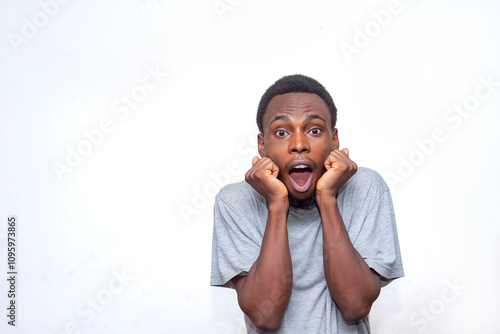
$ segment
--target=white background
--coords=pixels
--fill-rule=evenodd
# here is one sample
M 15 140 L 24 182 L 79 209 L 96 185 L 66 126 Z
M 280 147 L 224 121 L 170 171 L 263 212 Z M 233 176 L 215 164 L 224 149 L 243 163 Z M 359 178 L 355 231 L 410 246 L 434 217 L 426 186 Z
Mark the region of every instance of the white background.
M 341 147 L 349 147 L 353 161 L 381 172 L 392 189 L 406 276 L 385 287 L 372 309 L 371 320 L 373 333 L 500 333 L 495 321 L 499 313 L 499 224 L 500 64 L 500 3 L 493 1 L 441 1 L 417 0 L 392 4 L 388 1 L 179 1 L 151 0 L 101 1 L 72 0 L 55 6 L 53 1 L 0 1 L 0 264 L 0 328 L 3 333 L 244 333 L 243 319 L 233 290 L 209 287 L 213 197 L 223 184 L 241 180 L 255 153 L 257 104 L 265 89 L 283 75 L 301 73 L 317 78 L 331 93 L 338 108 L 338 125 Z M 18 216 L 17 245 L 16 327 L 7 325 L 7 219 L 11 214 Z M 140 100 L 129 109 L 122 100 L 127 94 Z M 466 103 L 468 109 L 460 116 L 452 110 Z M 107 133 L 96 132 L 102 122 L 108 122 Z M 94 133 L 94 145 L 86 139 L 84 132 Z M 148 76 L 151 71 L 161 72 L 156 81 Z M 68 158 L 73 150 L 85 156 Z M 430 140 L 439 132 L 439 142 Z

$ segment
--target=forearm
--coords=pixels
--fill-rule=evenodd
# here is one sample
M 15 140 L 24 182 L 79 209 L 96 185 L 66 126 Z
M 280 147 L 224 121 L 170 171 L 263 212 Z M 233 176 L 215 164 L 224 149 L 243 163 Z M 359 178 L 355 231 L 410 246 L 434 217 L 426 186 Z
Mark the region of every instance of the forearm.
M 321 215 L 323 231 L 323 253 L 325 276 L 330 293 L 338 306 L 344 319 L 349 322 L 356 321 L 368 315 L 372 304 L 378 296 L 380 291 L 380 280 L 377 274 L 372 272 L 364 260 L 353 246 L 351 242 L 338 208 L 336 198 L 318 198 L 318 204 Z
M 287 218 L 288 206 L 279 205 L 281 206 L 270 206 L 266 227 L 259 256 L 249 271 L 238 290 L 238 302 L 243 312 L 248 315 L 254 324 L 261 329 L 272 330 L 276 330 L 280 327 L 282 319 L 290 298 L 292 287 L 292 265 L 289 247 L 286 220 Z

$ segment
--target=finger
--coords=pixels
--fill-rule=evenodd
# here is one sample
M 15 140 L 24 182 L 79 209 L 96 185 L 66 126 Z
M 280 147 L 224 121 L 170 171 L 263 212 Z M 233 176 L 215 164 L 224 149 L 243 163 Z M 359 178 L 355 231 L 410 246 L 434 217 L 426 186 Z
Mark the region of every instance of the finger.
M 339 159 L 343 161 L 351 167 L 351 169 L 356 170 L 357 170 L 357 165 L 354 161 L 350 159 L 349 154 L 349 150 L 348 148 L 344 148 L 340 151 L 338 151 L 338 153 Z M 343 152 L 345 154 L 342 154 Z M 340 153 L 341 151 L 342 153 Z
M 326 169 L 328 170 L 333 167 L 334 167 L 335 164 L 349 164 L 351 161 L 349 157 L 348 156 L 348 149 L 343 149 L 342 151 L 338 150 L 331 151 L 324 164 Z M 345 151 L 345 150 L 347 150 L 347 155 Z
M 332 164 L 336 161 L 333 150 L 328 156 L 325 161 L 324 164 L 325 167 L 328 171 L 332 166 Z
M 277 177 L 279 170 L 278 166 L 274 163 L 274 161 L 267 157 L 260 159 L 260 168 L 264 168 L 267 172 L 268 173 Z
M 273 177 L 278 177 L 279 173 L 279 169 L 277 165 L 273 162 L 271 161 L 270 167 L 271 175 L 275 176 Z
M 252 166 L 255 165 L 256 162 L 260 160 L 259 157 L 255 156 L 254 156 L 252 160 Z
M 336 150 L 331 153 L 336 160 L 336 161 L 340 162 L 349 163 L 351 162 L 351 159 L 349 157 L 349 150 L 346 148 L 345 148 L 341 150 Z

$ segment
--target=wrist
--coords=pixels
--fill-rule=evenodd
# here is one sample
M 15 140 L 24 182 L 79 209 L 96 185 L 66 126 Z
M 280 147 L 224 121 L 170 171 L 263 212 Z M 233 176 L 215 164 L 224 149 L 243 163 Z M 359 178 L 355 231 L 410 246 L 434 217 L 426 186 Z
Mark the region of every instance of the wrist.
M 285 198 L 280 200 L 276 200 L 268 203 L 268 208 L 269 212 L 273 212 L 278 213 L 283 212 L 287 213 L 289 208 L 289 202 L 287 197 Z
M 337 199 L 335 195 L 317 193 L 316 196 L 316 201 L 319 207 L 319 208 L 324 207 L 330 207 L 334 205 L 337 205 Z

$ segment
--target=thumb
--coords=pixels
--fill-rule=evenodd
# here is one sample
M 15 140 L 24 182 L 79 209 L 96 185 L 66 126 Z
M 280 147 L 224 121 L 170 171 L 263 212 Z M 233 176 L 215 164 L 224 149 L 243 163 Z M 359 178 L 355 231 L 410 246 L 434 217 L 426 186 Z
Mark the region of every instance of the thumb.
M 349 152 L 348 148 L 343 148 L 342 150 L 349 158 Z
M 255 163 L 259 160 L 259 157 L 255 156 L 254 156 L 252 160 L 252 166 L 256 164 Z

